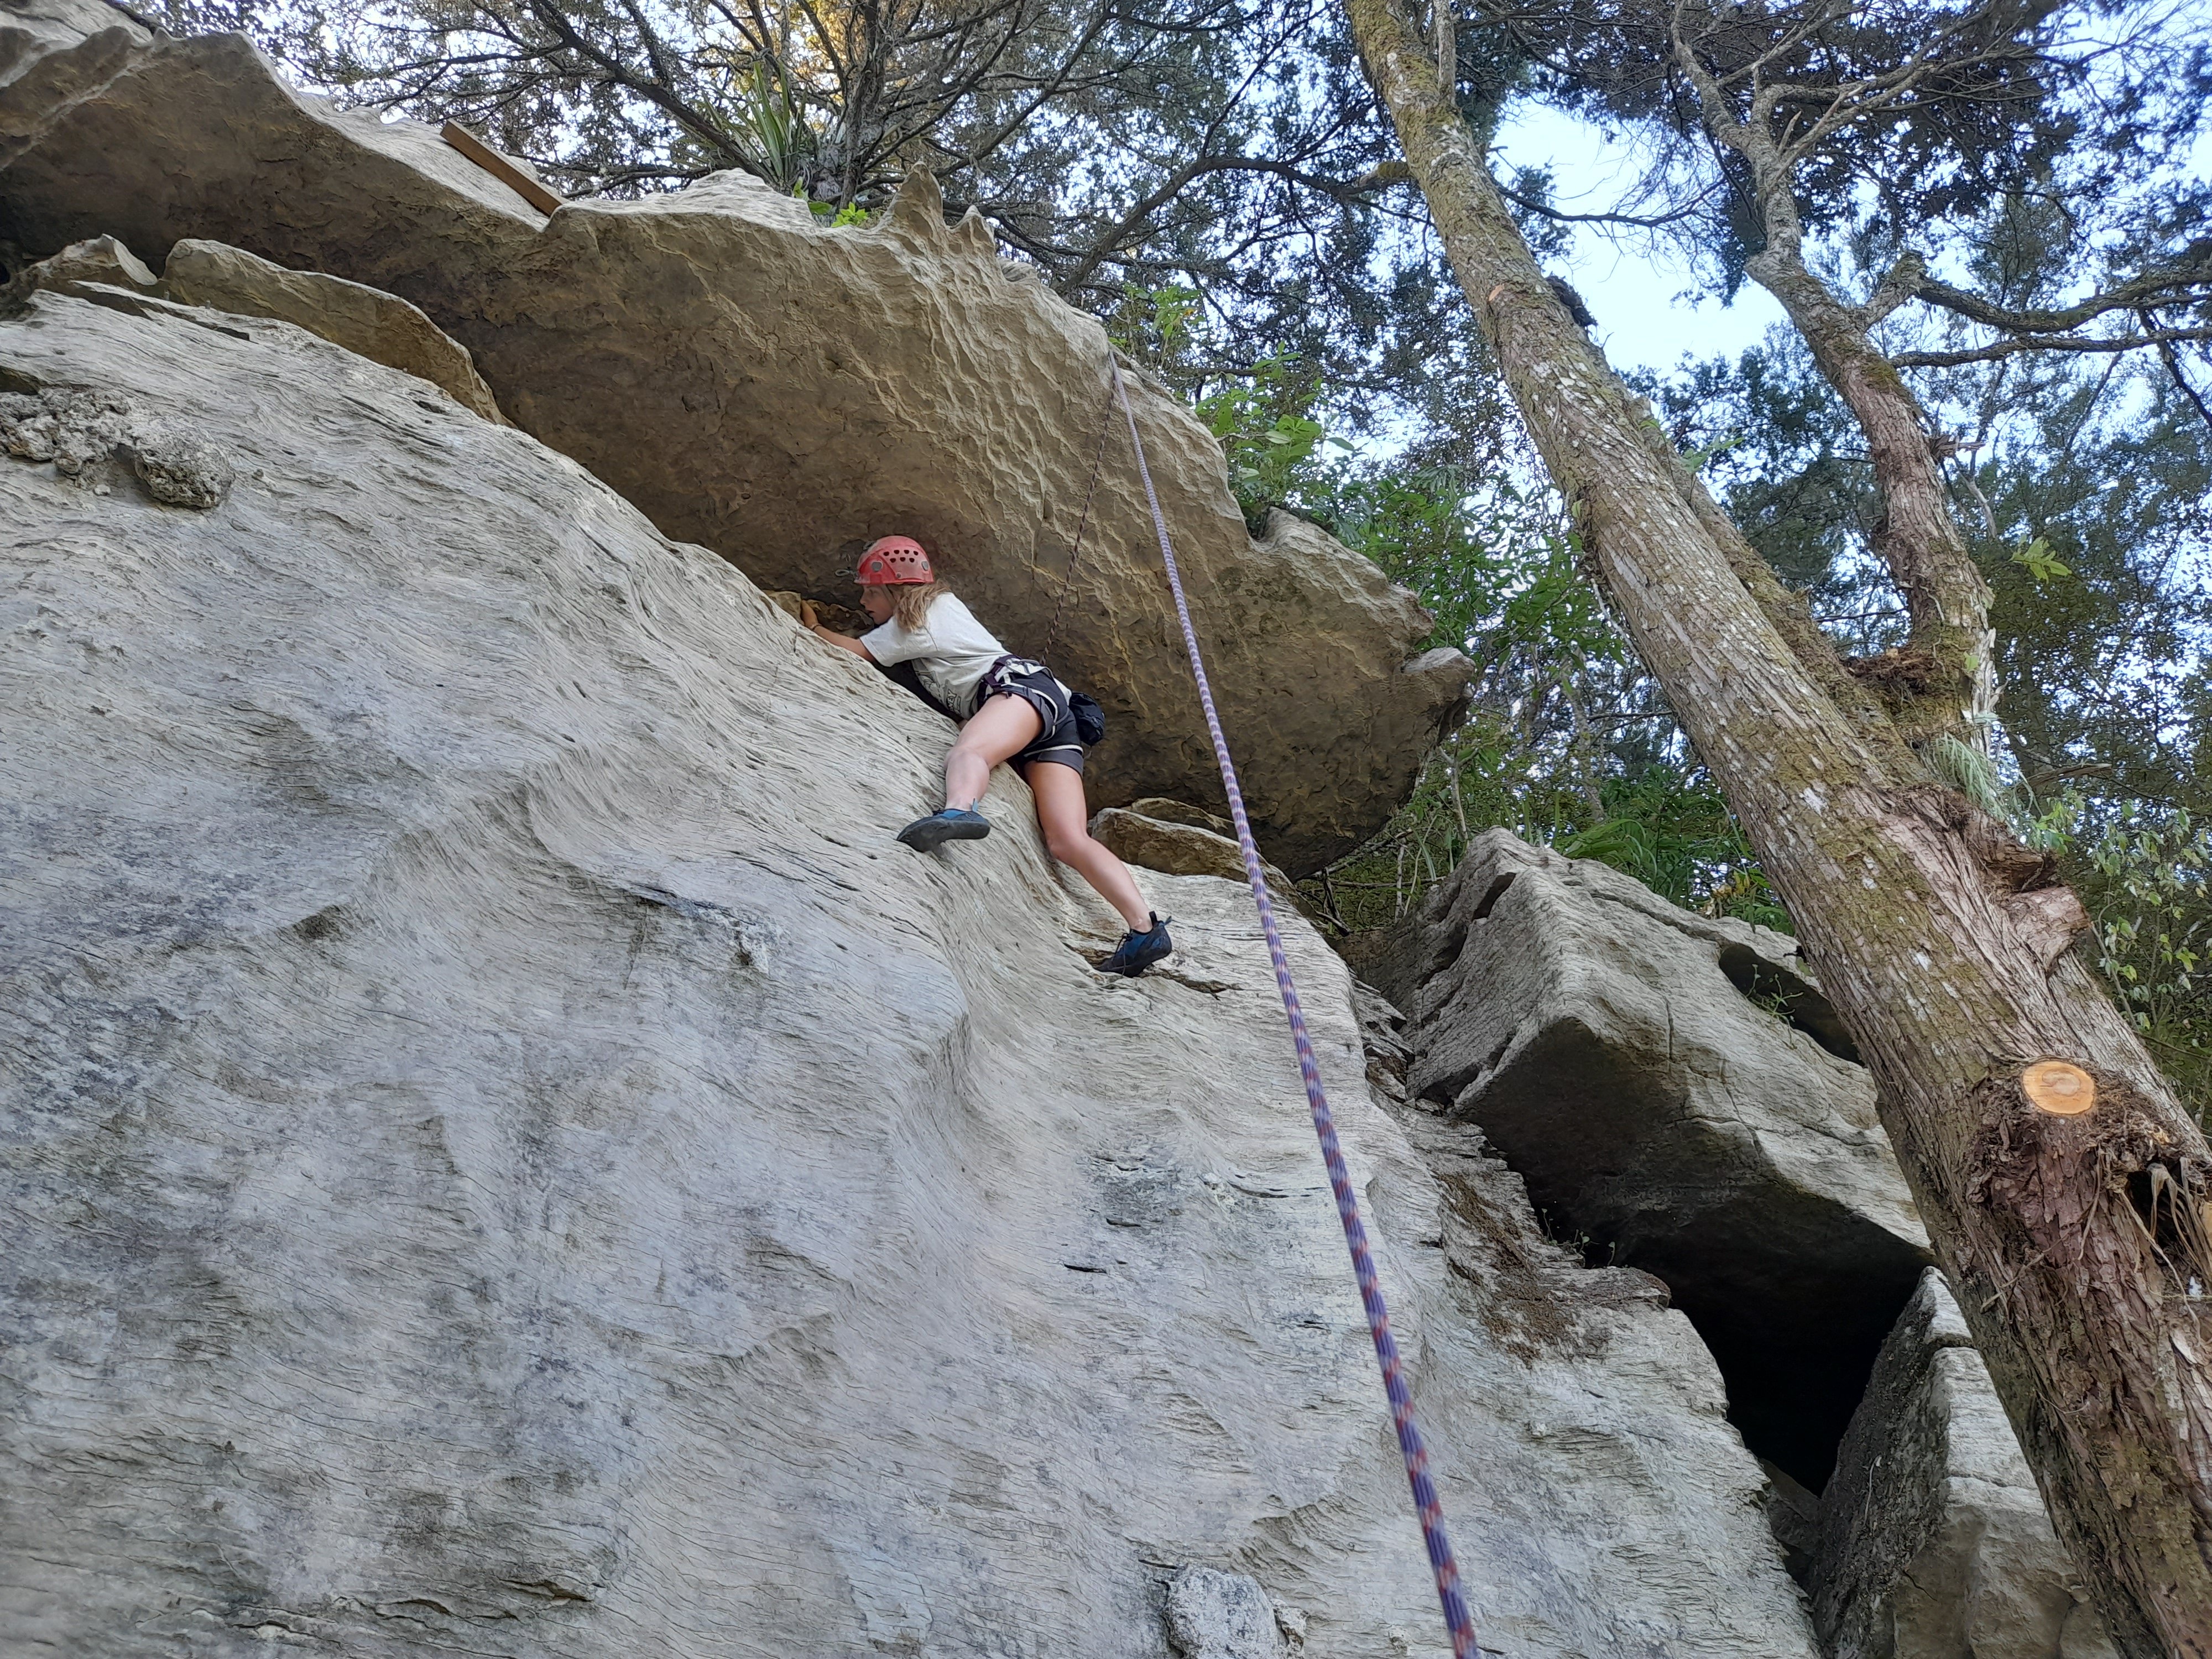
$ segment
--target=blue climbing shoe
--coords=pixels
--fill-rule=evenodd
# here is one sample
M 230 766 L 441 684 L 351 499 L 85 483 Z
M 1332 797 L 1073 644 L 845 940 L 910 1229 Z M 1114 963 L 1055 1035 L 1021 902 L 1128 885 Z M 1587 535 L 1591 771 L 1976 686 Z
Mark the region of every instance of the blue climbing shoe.
M 947 807 L 935 814 L 914 821 L 899 832 L 896 839 L 917 851 L 930 852 L 948 841 L 981 839 L 990 832 L 990 823 L 979 813 L 969 809 Z
M 1098 965 L 1099 971 L 1133 977 L 1170 954 L 1174 947 L 1168 931 L 1168 922 L 1155 913 L 1150 913 L 1151 927 L 1146 931 L 1129 930 L 1112 954 Z

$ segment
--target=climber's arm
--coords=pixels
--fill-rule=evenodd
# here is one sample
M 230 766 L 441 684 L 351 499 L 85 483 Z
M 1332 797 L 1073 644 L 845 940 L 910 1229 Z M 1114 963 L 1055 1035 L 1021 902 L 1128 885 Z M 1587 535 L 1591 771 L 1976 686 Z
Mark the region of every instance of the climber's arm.
M 876 659 L 860 639 L 838 634 L 828 629 L 820 623 L 814 606 L 811 601 L 801 601 L 801 622 L 819 639 L 872 663 Z

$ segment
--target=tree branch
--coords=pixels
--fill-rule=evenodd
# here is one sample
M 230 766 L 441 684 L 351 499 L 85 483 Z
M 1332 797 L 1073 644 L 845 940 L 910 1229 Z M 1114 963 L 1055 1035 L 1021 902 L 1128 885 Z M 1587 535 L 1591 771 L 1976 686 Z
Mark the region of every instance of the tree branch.
M 2015 334 L 2064 333 L 2111 311 L 2139 308 L 2185 289 L 2212 284 L 2212 265 L 2142 277 L 2060 310 L 2015 310 L 2001 307 L 1981 297 L 1930 278 L 1922 279 L 1914 296 L 1987 326 Z
M 2118 352 L 2149 346 L 2163 347 L 2175 342 L 2212 339 L 2212 325 L 2196 328 L 2160 331 L 2142 335 L 2101 338 L 2048 337 L 2009 338 L 1980 348 L 1947 352 L 1914 352 L 1900 354 L 1888 360 L 1897 368 L 1954 367 L 1970 363 L 1993 362 L 2033 350 L 2081 354 Z
M 1109 263 L 1116 251 L 1140 225 L 1200 177 L 1233 171 L 1279 177 L 1340 201 L 1352 201 L 1363 193 L 1362 181 L 1346 182 L 1318 175 L 1284 162 L 1237 155 L 1199 155 L 1172 172 L 1164 181 L 1126 212 L 1118 222 L 1080 256 L 1074 269 L 1054 282 L 1056 290 L 1065 295 L 1081 287 L 1101 264 Z
M 2162 361 L 2175 385 L 2194 406 L 2209 428 L 2212 428 L 2212 410 L 2183 374 L 2179 355 L 2170 341 L 2160 341 L 2159 349 Z M 2158 325 L 2153 308 L 2145 306 L 2138 313 L 2147 330 L 2156 331 Z
M 1923 291 L 1928 280 L 1924 258 L 1917 251 L 1907 251 L 1881 279 L 1869 300 L 1858 310 L 1865 325 L 1870 328 Z
M 1682 208 L 1662 215 L 1644 216 L 1616 212 L 1579 214 L 1566 212 L 1498 183 L 1498 191 L 1510 202 L 1548 221 L 1565 223 L 1614 223 L 1652 229 L 1683 221 L 1700 210 L 1716 186 L 1709 186 Z M 1413 185 L 1417 182 L 1404 161 L 1396 159 L 1380 163 L 1363 175 L 1329 192 L 1340 200 L 1400 185 Z

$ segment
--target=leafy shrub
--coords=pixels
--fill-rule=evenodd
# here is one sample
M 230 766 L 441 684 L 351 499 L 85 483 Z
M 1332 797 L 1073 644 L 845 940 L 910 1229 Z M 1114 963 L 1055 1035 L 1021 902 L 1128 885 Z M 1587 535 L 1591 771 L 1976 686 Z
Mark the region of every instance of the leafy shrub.
M 2212 1100 L 2212 1006 L 2199 974 L 2212 943 L 2212 890 L 2208 890 L 2208 869 L 2212 869 L 2212 831 L 2197 824 L 2185 809 L 2158 817 L 2143 815 L 2109 825 L 2096 839 L 2078 845 L 2078 889 L 2090 914 L 2096 964 L 2117 1000 L 2189 1107 L 2202 1121 Z

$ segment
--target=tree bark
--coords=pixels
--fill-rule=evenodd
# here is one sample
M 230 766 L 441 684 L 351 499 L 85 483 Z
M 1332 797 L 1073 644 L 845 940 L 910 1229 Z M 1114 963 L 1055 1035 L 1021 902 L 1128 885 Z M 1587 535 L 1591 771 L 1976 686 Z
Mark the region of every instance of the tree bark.
M 1951 511 L 1932 432 L 1917 400 L 1873 338 L 1873 326 L 1914 295 L 1926 271 L 1917 254 L 1905 255 L 1865 306 L 1848 305 L 1808 268 L 1804 258 L 1802 222 L 1793 189 L 1799 151 L 1787 149 L 1773 131 L 1772 88 L 1753 91 L 1749 113 L 1740 118 L 1726 92 L 1679 33 L 1679 10 L 1674 54 L 1695 92 L 1704 123 L 1716 142 L 1735 150 L 1748 168 L 1765 246 L 1746 263 L 1747 273 L 1776 296 L 1864 434 L 1883 510 L 1871 542 L 1905 599 L 1911 629 L 1906 653 L 1891 660 L 1881 687 L 1882 700 L 1905 741 L 1918 748 L 1943 735 L 1988 751 L 1997 694 L 1993 663 L 1992 594 Z
M 2066 949 L 2087 918 L 2047 866 L 1960 796 L 1932 782 L 1897 728 L 1838 667 L 1832 651 L 1673 453 L 1644 402 L 1620 384 L 1558 305 L 1499 198 L 1479 144 L 1436 88 L 1435 64 L 1399 0 L 1346 0 L 1354 33 L 1445 246 L 1534 437 L 1633 636 L 1797 921 L 1812 964 L 1873 1071 L 1883 1121 L 2059 1528 L 2124 1654 L 2212 1656 L 2212 1386 L 2197 1291 L 2212 1284 L 2203 1224 L 2211 1155 L 2125 1022 Z M 2030 1065 L 2068 1061 L 2095 1079 L 2094 1109 L 2069 1117 L 2039 1109 L 2021 1085 Z
M 1776 296 L 1812 350 L 1816 364 L 1849 407 L 1865 437 L 1883 510 L 1871 542 L 1905 598 L 1910 619 L 1910 665 L 1889 682 L 1883 701 L 1902 737 L 1917 746 L 1947 734 L 1986 752 L 1997 696 L 1993 665 L 1995 635 L 1990 618 L 1992 594 L 1952 513 L 1929 423 L 1917 400 L 1872 337 L 1870 310 L 1841 302 L 1806 265 L 1795 239 L 1776 241 L 1747 264 L 1748 273 Z

